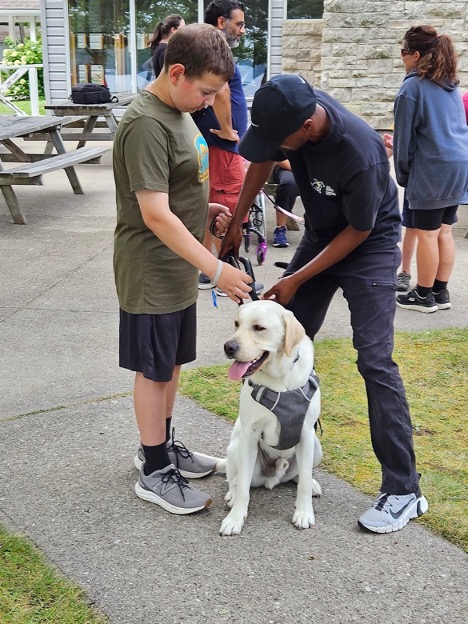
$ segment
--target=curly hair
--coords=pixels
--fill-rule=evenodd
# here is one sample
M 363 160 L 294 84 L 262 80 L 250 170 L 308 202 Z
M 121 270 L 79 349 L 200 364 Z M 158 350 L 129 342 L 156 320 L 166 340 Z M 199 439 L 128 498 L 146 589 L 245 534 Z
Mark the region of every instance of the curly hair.
M 438 35 L 436 29 L 429 25 L 413 26 L 406 32 L 403 38 L 403 43 L 410 53 L 419 52 L 421 56 L 416 63 L 415 68 L 418 72 L 421 78 L 426 78 L 438 83 L 445 80 L 458 84 L 457 71 L 457 58 L 452 39 L 447 35 Z

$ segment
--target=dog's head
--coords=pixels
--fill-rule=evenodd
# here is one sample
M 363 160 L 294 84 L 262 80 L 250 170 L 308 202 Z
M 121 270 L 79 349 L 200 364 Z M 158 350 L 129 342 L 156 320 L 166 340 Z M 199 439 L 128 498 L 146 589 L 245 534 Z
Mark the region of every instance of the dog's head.
M 305 338 L 305 330 L 292 313 L 274 301 L 262 300 L 240 306 L 235 323 L 236 331 L 230 340 L 225 343 L 224 348 L 226 355 L 231 359 L 235 360 L 229 371 L 229 379 L 239 380 L 253 374 L 258 370 L 265 370 L 271 369 L 273 359 L 278 364 L 279 359 L 286 359 L 291 357 L 295 347 Z

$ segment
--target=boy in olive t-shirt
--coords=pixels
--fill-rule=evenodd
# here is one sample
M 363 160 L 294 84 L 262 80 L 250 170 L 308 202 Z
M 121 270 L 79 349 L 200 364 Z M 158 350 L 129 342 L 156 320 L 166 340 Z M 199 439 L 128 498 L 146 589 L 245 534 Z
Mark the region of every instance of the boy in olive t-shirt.
M 135 371 L 134 404 L 141 444 L 134 462 L 140 473 L 135 489 L 138 496 L 177 514 L 188 514 L 205 508 L 212 502 L 209 495 L 191 486 L 187 480 L 211 474 L 217 464 L 212 458 L 189 452 L 185 446 L 171 438 L 171 419 L 181 365 L 195 359 L 198 270 L 206 273 L 235 301 L 248 296 L 251 279 L 247 274 L 217 260 L 202 244 L 207 224 L 213 223 L 219 234 L 225 232 L 230 220 L 229 210 L 219 204 L 208 204 L 208 152 L 206 143 L 189 114 L 212 104 L 215 97 L 232 75 L 234 68 L 232 55 L 223 33 L 206 24 L 195 24 L 176 31 L 168 44 L 163 72 L 136 97 L 122 118 L 115 137 L 113 155 L 117 210 L 114 251 L 114 273 L 120 308 L 119 349 L 120 366 Z

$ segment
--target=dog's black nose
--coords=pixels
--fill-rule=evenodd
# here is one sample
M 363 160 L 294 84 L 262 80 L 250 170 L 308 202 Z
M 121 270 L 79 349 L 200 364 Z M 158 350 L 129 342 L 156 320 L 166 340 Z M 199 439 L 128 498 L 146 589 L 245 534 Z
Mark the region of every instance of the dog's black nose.
M 225 342 L 224 349 L 225 353 L 229 358 L 234 359 L 235 357 L 236 352 L 239 350 L 239 346 L 237 342 L 233 340 L 232 340 Z

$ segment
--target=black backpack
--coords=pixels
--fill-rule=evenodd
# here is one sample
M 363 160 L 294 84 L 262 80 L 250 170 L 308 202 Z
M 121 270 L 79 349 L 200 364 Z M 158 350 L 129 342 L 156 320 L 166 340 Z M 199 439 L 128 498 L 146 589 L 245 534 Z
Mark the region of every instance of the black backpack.
M 72 87 L 71 98 L 74 103 L 79 104 L 99 104 L 113 102 L 118 102 L 118 98 L 116 96 L 112 96 L 109 90 L 105 85 L 93 83 L 79 83 Z

